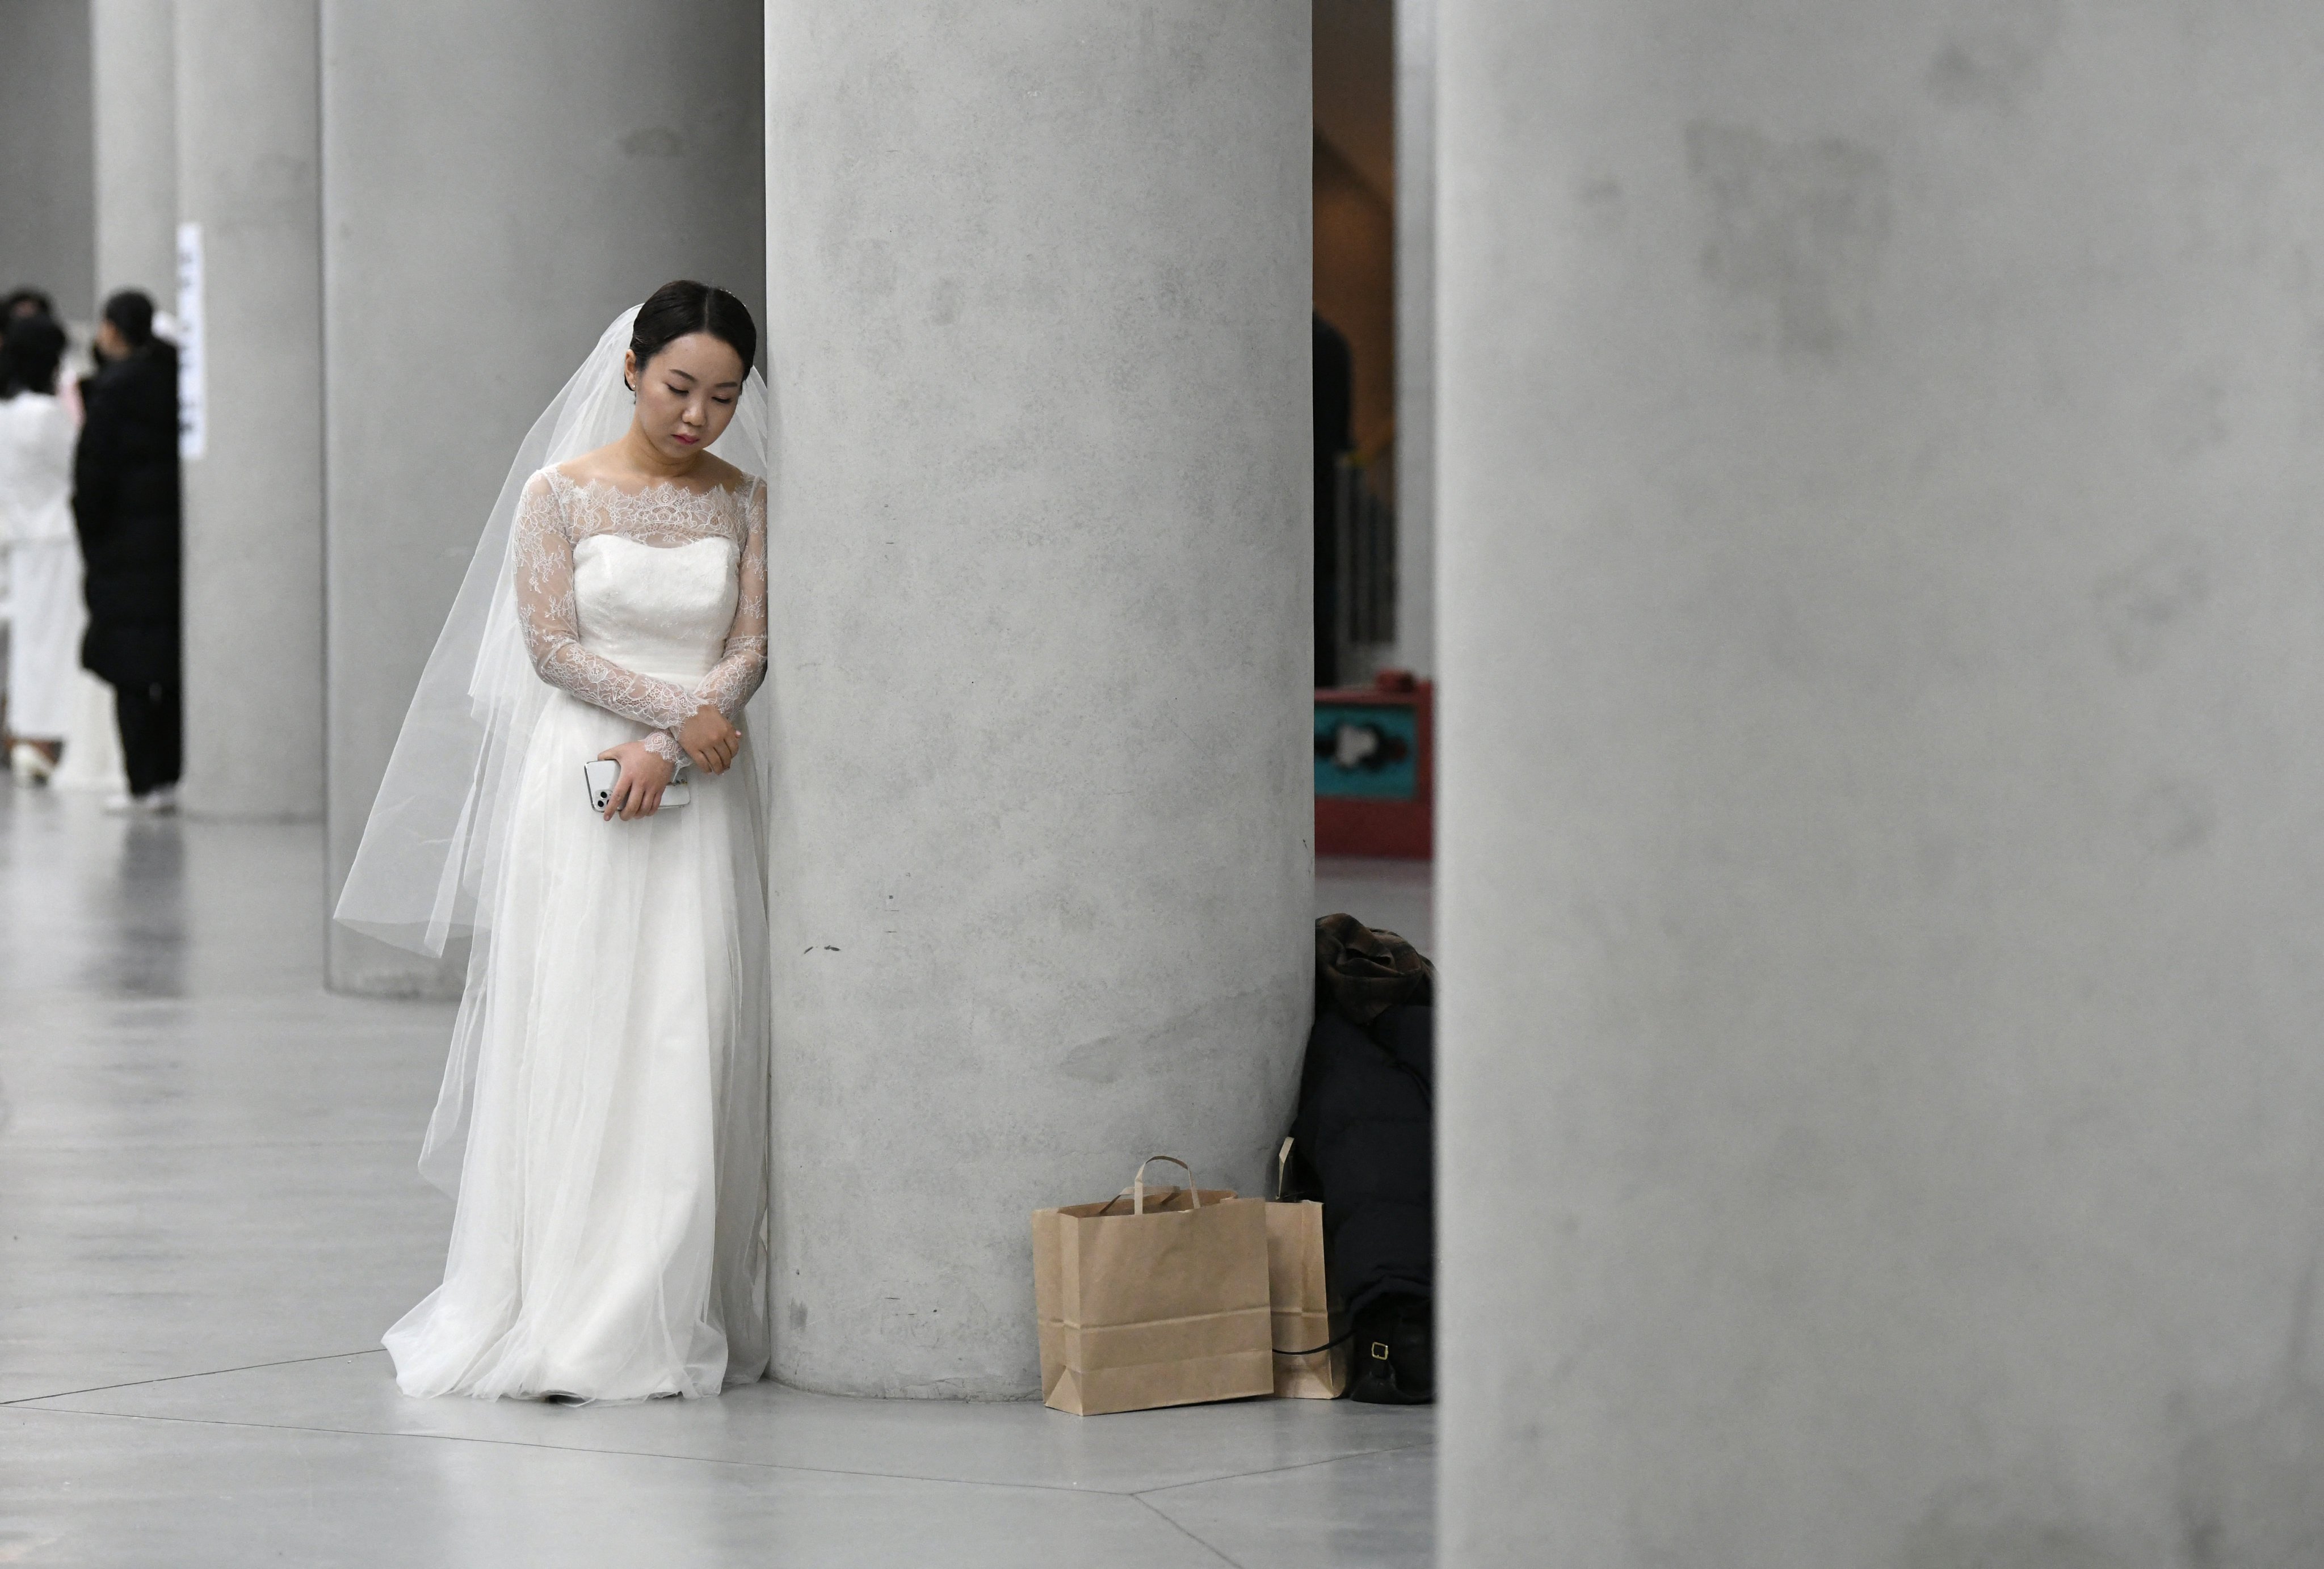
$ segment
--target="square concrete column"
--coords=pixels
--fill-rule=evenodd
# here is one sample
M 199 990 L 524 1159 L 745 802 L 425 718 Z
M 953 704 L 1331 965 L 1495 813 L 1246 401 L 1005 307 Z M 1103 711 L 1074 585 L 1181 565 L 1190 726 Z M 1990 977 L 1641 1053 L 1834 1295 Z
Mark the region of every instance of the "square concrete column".
M 613 317 L 672 278 L 723 283 L 758 309 L 764 263 L 760 7 L 714 0 L 638 5 L 610 0 L 519 0 L 483 7 L 459 0 L 322 0 L 328 485 L 328 833 L 331 898 L 346 875 L 410 698 L 520 438 Z M 458 963 L 438 965 L 335 927 L 329 959 L 332 984 L 356 992 L 457 993 Z
M 1395 0 L 1396 300 L 1396 636 L 1392 661 L 1427 678 L 1436 671 L 1434 512 L 1436 497 L 1435 357 L 1436 354 L 1435 268 L 1437 236 L 1435 133 L 1435 0 Z
M 2305 7 L 1829 0 L 1442 0 L 1440 84 L 1441 1121 L 1445 1565 L 2153 1568 L 2315 1563 L 2324 1532 L 2324 1341 L 2317 1323 L 2324 1194 L 2324 391 L 2317 268 L 2324 254 L 2324 36 Z

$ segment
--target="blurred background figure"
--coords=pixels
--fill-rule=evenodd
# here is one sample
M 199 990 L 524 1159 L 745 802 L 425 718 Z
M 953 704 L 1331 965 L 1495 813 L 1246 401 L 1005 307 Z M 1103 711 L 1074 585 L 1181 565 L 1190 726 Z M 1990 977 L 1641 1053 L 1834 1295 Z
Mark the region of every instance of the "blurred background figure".
M 49 292 L 36 287 L 20 286 L 0 296 L 0 334 L 17 320 L 38 318 L 57 324 L 65 342 L 53 391 L 78 428 L 82 418 L 78 383 L 96 368 L 86 324 L 68 322 L 60 315 Z M 164 313 L 156 312 L 157 335 L 175 338 L 165 324 L 171 319 Z
M 1338 593 L 1340 574 L 1337 495 L 1339 459 L 1352 449 L 1353 362 L 1349 338 L 1318 312 L 1312 312 L 1314 486 L 1314 686 L 1328 688 L 1339 685 Z
M 53 301 L 45 291 L 31 287 L 19 287 L 0 297 L 0 323 L 12 322 L 21 318 L 38 317 L 56 320 L 57 314 Z
M 113 687 L 128 792 L 109 803 L 115 810 L 174 811 L 181 754 L 179 620 L 180 503 L 176 350 L 154 335 L 154 303 L 140 291 L 124 291 L 106 300 L 95 342 L 100 367 L 81 389 L 85 415 L 75 458 L 73 510 L 84 563 L 88 623 L 82 648 L 82 663 Z
M 15 302 L 33 293 L 19 290 L 0 315 L 0 529 L 8 559 L 12 614 L 6 706 L 11 771 L 24 783 L 45 783 L 56 769 L 71 720 L 77 667 L 76 651 L 84 626 L 80 555 L 74 535 L 70 497 L 76 426 L 72 411 L 55 394 L 67 335 L 51 316 L 36 309 L 18 311 Z

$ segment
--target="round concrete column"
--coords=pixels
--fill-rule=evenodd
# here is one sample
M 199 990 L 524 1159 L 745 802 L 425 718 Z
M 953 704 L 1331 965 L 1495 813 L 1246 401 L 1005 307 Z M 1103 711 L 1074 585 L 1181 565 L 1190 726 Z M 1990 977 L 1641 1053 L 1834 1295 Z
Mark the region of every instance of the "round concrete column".
M 159 303 L 187 314 L 186 417 L 194 439 L 184 454 L 183 634 L 186 809 L 207 817 L 318 819 L 322 805 L 322 400 L 316 0 L 204 0 L 177 9 L 175 89 L 178 202 L 200 256 L 192 295 L 160 292 Z
M 1443 0 L 1440 53 L 1441 959 L 1448 978 L 1440 1092 L 1445 1432 L 1440 1520 L 1445 1564 L 2270 1564 L 2304 1560 L 2324 1529 L 2324 1337 L 2315 1322 L 2324 1145 L 2324 403 L 2316 269 L 2324 254 L 2324 36 L 2286 10 L 1875 0 Z
M 757 309 L 763 274 L 761 22 L 757 5 L 700 0 L 639 6 L 613 0 L 511 0 L 484 7 L 458 0 L 323 0 L 328 487 L 328 838 L 333 895 L 351 860 L 408 702 L 520 438 L 613 317 L 672 277 L 693 276 L 729 286 Z M 332 983 L 357 991 L 456 992 L 461 974 L 334 927 Z
M 164 309 L 174 310 L 176 185 L 174 0 L 91 0 L 88 9 L 93 69 L 95 184 L 95 306 L 118 289 L 138 288 L 152 295 Z
M 795 1384 L 850 1393 L 1000 1398 L 1038 1390 L 1028 1212 L 1114 1193 L 1145 1154 L 1184 1155 L 1204 1182 L 1255 1191 L 1288 1112 L 1310 997 L 1309 8 L 1279 3 L 1113 8 L 1049 0 L 994 12 L 922 1 L 856 8 L 776 0 L 768 6 L 770 349 L 782 429 L 773 534 L 774 830 L 777 1373 Z

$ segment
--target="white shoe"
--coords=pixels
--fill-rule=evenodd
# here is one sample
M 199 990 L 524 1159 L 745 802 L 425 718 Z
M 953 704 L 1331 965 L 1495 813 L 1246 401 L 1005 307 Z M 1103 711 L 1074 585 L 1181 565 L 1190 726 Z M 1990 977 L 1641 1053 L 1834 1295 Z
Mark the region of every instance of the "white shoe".
M 109 795 L 104 804 L 104 809 L 111 815 L 171 815 L 177 811 L 177 787 L 173 784 L 159 786 L 141 796 L 119 792 Z
M 20 783 L 36 785 L 48 783 L 55 770 L 55 764 L 41 748 L 28 742 L 19 741 L 11 747 L 9 760 L 11 771 Z

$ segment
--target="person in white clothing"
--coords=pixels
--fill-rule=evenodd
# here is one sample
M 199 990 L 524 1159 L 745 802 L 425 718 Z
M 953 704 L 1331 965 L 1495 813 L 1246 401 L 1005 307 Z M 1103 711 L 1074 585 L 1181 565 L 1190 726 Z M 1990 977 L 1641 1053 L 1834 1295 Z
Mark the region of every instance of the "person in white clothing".
M 20 780 L 44 783 L 55 770 L 72 714 L 79 644 L 85 624 L 80 559 L 71 510 L 72 470 L 77 423 L 71 407 L 55 394 L 58 371 L 67 346 L 64 331 L 44 313 L 10 316 L 0 341 L 0 539 L 7 549 L 11 591 L 11 637 L 6 699 L 11 767 Z
M 680 281 L 618 318 L 523 446 L 414 700 L 336 913 L 355 928 L 437 954 L 453 931 L 473 936 L 468 979 L 420 1168 L 456 1191 L 457 1204 L 442 1284 L 384 1334 L 404 1393 L 579 1401 L 708 1396 L 761 1377 L 768 1364 L 769 1027 L 764 786 L 741 725 L 767 664 L 766 393 L 750 313 L 726 291 Z M 601 799 L 588 769 L 619 765 Z

